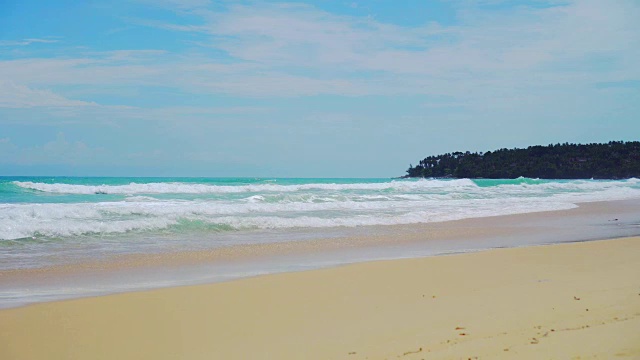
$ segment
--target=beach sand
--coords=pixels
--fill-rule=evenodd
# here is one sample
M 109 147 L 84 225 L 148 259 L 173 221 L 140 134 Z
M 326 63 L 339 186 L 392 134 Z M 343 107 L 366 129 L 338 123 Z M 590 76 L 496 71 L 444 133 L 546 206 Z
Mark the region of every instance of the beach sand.
M 304 272 L 277 274 L 207 285 L 189 286 L 38 304 L 0 311 L 0 359 L 477 359 L 583 359 L 640 358 L 640 237 L 611 240 L 495 250 L 468 254 L 364 263 Z

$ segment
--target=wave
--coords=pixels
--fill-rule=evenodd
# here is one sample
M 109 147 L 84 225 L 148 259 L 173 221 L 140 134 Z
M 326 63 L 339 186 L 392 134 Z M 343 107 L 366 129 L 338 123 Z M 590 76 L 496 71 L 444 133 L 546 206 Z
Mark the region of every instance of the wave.
M 132 183 L 124 185 L 86 185 L 59 183 L 48 183 L 24 181 L 14 181 L 13 184 L 21 188 L 48 193 L 89 195 L 94 194 L 143 195 L 164 194 L 228 194 L 251 193 L 286 193 L 304 191 L 378 191 L 407 192 L 436 191 L 440 192 L 455 191 L 473 191 L 482 188 L 528 189 L 580 191 L 603 190 L 613 187 L 636 187 L 640 185 L 640 180 L 635 178 L 617 181 L 589 180 L 573 180 L 555 181 L 525 178 L 503 179 L 498 180 L 488 179 L 457 179 L 445 180 L 437 179 L 405 180 L 396 180 L 378 183 L 315 183 L 288 185 L 279 185 L 274 183 L 242 185 L 219 185 L 175 182 L 167 183 Z
M 640 198 L 640 180 L 608 181 L 577 180 L 569 181 L 553 181 L 521 178 L 512 180 L 442 180 L 430 179 L 414 181 L 401 180 L 375 183 L 318 183 L 287 185 L 269 183 L 236 186 L 186 183 L 131 183 L 127 185 L 103 185 L 99 186 L 15 181 L 12 186 L 48 193 L 83 194 L 107 193 L 128 195 L 122 198 L 91 196 L 81 199 L 88 202 L 44 203 L 0 203 L 0 239 L 45 238 L 117 234 L 132 232 L 146 233 L 151 232 L 228 231 L 252 229 L 309 228 L 322 227 L 406 224 L 571 208 L 581 202 L 617 200 Z M 197 195 L 169 196 L 162 194 L 186 194 Z M 215 194 L 210 196 L 197 196 L 204 193 Z M 29 196 L 39 197 L 38 192 Z
M 49 238 L 88 235 L 104 235 L 134 232 L 165 231 L 221 231 L 271 229 L 333 227 L 342 226 L 352 227 L 357 226 L 421 223 L 526 212 L 555 210 L 572 208 L 576 205 L 555 201 L 541 201 L 522 202 L 515 199 L 491 199 L 471 208 L 455 201 L 445 205 L 438 205 L 433 201 L 410 203 L 400 202 L 391 204 L 383 202 L 359 203 L 355 202 L 290 204 L 252 204 L 223 206 L 214 202 L 125 202 L 58 204 L 5 204 L 0 206 L 0 239 L 9 240 L 45 237 Z
M 354 183 L 350 184 L 328 183 L 316 183 L 292 185 L 263 184 L 243 185 L 216 185 L 172 182 L 174 183 L 132 183 L 125 185 L 83 185 L 59 183 L 47 183 L 14 181 L 13 183 L 22 188 L 51 193 L 74 194 L 122 194 L 126 195 L 139 194 L 190 194 L 225 193 L 290 192 L 310 190 L 327 190 L 331 191 L 354 190 L 372 190 L 376 191 L 387 190 L 405 191 L 436 188 L 478 187 L 473 181 L 468 179 L 455 179 L 453 180 L 393 181 L 381 183 Z
M 265 195 L 260 200 L 253 196 L 246 198 L 241 202 L 236 201 L 172 200 L 154 200 L 141 198 L 136 201 L 123 201 L 88 203 L 18 204 L 0 204 L 0 239 L 7 240 L 34 237 L 64 237 L 86 235 L 103 235 L 133 232 L 174 231 L 226 231 L 256 229 L 309 228 L 343 226 L 389 225 L 432 222 L 467 218 L 564 209 L 575 207 L 575 203 L 593 201 L 640 198 L 640 189 L 613 188 L 593 193 L 559 193 L 544 197 L 505 193 L 503 197 L 491 197 L 486 194 L 478 194 L 471 198 L 465 193 L 442 195 L 414 195 L 407 199 L 404 195 L 394 196 L 362 196 L 358 195 L 348 200 L 343 200 L 309 197 L 304 202 L 287 200 L 272 203 Z

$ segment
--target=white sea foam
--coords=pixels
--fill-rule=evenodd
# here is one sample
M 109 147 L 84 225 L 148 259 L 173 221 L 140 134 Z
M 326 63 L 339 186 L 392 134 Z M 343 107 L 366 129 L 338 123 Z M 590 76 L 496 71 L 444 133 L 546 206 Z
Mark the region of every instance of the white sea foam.
M 532 185 L 505 185 L 489 187 L 470 187 L 456 191 L 432 193 L 427 192 L 391 193 L 369 192 L 364 194 L 354 193 L 319 193 L 307 192 L 276 194 L 267 192 L 238 199 L 203 199 L 191 200 L 181 199 L 161 200 L 146 196 L 130 196 L 125 201 L 41 204 L 0 204 L 0 239 L 17 239 L 35 236 L 62 237 L 91 234 L 115 234 L 129 232 L 157 231 L 192 222 L 191 230 L 217 225 L 238 229 L 265 229 L 406 224 L 551 210 L 568 209 L 580 202 L 640 198 L 640 188 L 629 186 L 628 182 L 575 182 Z
M 14 181 L 15 185 L 23 188 L 52 193 L 77 194 L 173 194 L 242 193 L 249 192 L 253 193 L 266 192 L 290 192 L 314 190 L 342 191 L 347 190 L 390 190 L 407 191 L 424 189 L 443 188 L 451 189 L 477 187 L 475 183 L 468 179 L 456 179 L 454 180 L 394 181 L 379 183 L 356 183 L 348 184 L 326 183 L 317 183 L 293 185 L 262 184 L 240 185 L 218 185 L 187 183 L 131 183 L 127 185 L 84 185 L 57 183 L 45 183 Z
M 83 185 L 59 183 L 44 183 L 24 181 L 14 181 L 13 183 L 22 188 L 51 193 L 70 194 L 122 194 L 126 195 L 145 194 L 220 194 L 247 193 L 280 193 L 321 190 L 330 191 L 347 191 L 351 190 L 408 192 L 417 191 L 472 191 L 479 188 L 475 182 L 469 179 L 440 180 L 436 179 L 425 179 L 417 181 L 393 181 L 378 183 L 351 183 L 347 184 L 331 183 L 317 183 L 290 185 L 264 184 L 238 185 L 218 185 L 191 183 L 132 183 L 125 185 Z M 527 179 L 519 183 L 497 185 L 496 187 L 507 191 L 511 189 L 522 192 L 547 190 L 564 191 L 579 191 L 602 190 L 614 187 L 627 187 L 640 184 L 640 179 L 633 178 L 623 181 L 597 181 L 579 180 L 559 182 L 540 182 L 536 180 Z
M 330 203 L 266 204 L 223 205 L 213 202 L 128 202 L 61 204 L 28 204 L 4 205 L 0 207 L 0 239 L 17 239 L 35 236 L 58 237 L 93 234 L 113 234 L 137 231 L 161 230 L 180 223 L 195 221 L 199 224 L 224 225 L 237 229 L 315 228 L 321 227 L 381 225 L 420 223 L 525 212 L 566 209 L 575 206 L 569 203 L 546 201 L 537 201 L 526 203 L 506 199 L 493 199 L 472 207 L 457 200 L 447 204 L 439 204 L 433 201 L 405 202 L 372 202 L 366 203 L 352 202 Z
M 139 196 L 127 196 L 125 199 L 125 201 L 131 202 L 150 201 L 157 201 L 158 199 L 148 196 L 141 196 L 137 195 Z

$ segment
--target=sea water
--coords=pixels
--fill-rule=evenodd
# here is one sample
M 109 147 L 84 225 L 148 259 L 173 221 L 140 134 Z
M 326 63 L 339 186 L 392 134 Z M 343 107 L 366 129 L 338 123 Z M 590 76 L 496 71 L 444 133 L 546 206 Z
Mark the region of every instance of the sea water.
M 633 199 L 640 198 L 640 179 L 612 181 L 592 180 L 546 180 L 522 178 L 507 180 L 469 179 L 297 179 L 275 178 L 132 178 L 60 177 L 0 177 L 0 270 L 36 268 L 114 255 L 207 249 L 238 244 L 292 240 L 303 241 L 308 238 L 339 236 L 343 230 L 376 225 L 412 224 L 573 208 L 582 202 Z

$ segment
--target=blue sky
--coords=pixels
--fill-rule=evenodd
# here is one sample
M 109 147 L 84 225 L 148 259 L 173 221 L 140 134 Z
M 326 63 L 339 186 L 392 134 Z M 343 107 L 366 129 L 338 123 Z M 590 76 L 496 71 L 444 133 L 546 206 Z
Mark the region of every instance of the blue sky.
M 428 155 L 460 150 L 478 151 L 561 142 L 597 142 L 613 140 L 639 140 L 640 123 L 640 2 L 634 0 L 424 1 L 319 1 L 293 2 L 178 0 L 82 1 L 5 0 L 0 2 L 0 175 L 229 176 L 334 177 L 389 177 L 402 175 L 409 165 Z

